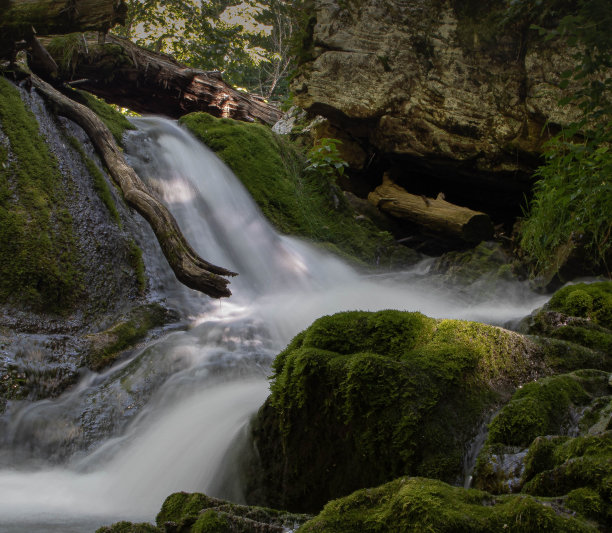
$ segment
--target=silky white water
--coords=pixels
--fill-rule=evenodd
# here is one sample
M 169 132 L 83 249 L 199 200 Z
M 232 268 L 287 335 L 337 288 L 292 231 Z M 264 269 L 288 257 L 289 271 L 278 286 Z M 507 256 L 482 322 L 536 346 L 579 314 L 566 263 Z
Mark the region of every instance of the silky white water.
M 233 454 L 227 453 L 239 437 L 244 437 L 246 424 L 267 397 L 270 362 L 295 334 L 320 316 L 343 310 L 397 309 L 422 312 L 430 316 L 468 319 L 503 325 L 526 315 L 546 300 L 518 283 L 499 284 L 485 293 L 472 289 L 448 290 L 427 274 L 428 260 L 402 273 L 362 276 L 337 259 L 297 239 L 277 235 L 261 215 L 244 188 L 216 156 L 173 122 L 158 118 L 137 119 L 138 131 L 126 142 L 130 162 L 170 208 L 190 243 L 206 260 L 240 273 L 231 283 L 232 298 L 217 302 L 180 286 L 159 254 L 145 254 L 147 272 L 153 275 L 152 291 L 192 321 L 188 331 L 174 332 L 134 354 L 132 358 L 101 374 L 86 374 L 78 385 L 57 399 L 9 407 L 0 452 L 0 531 L 90 531 L 119 519 L 153 521 L 165 497 L 176 490 L 198 491 L 239 501 L 242 497 Z

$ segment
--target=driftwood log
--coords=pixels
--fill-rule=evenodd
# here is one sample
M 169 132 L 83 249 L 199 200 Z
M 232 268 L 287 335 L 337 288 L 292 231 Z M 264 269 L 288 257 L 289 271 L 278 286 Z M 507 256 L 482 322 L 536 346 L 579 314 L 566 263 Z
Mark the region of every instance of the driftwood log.
M 235 276 L 233 272 L 206 262 L 190 246 L 181 232 L 174 218 L 162 203 L 150 193 L 148 189 L 135 172 L 126 162 L 121 150 L 116 144 L 114 138 L 109 130 L 93 111 L 65 96 L 37 76 L 32 74 L 32 85 L 49 101 L 53 104 L 58 114 L 65 116 L 80 125 L 89 136 L 98 153 L 107 167 L 111 176 L 120 187 L 127 202 L 137 210 L 150 224 L 161 246 L 163 252 L 177 278 L 185 285 L 216 298 L 230 296 L 231 292 L 227 287 L 229 281 L 221 276 Z
M 479 212 L 447 202 L 439 195 L 437 199 L 411 194 L 395 183 L 385 174 L 382 184 L 368 195 L 368 200 L 375 205 L 382 211 L 394 217 L 408 220 L 418 225 L 426 232 L 443 235 L 447 237 L 458 238 L 469 243 L 475 243 L 489 239 L 493 236 L 493 224 L 487 214 Z
M 90 92 L 114 104 L 125 107 L 142 114 L 161 114 L 176 119 L 189 112 L 202 111 L 218 117 L 226 117 L 249 122 L 257 121 L 272 125 L 281 117 L 281 111 L 255 95 L 236 90 L 224 82 L 219 72 L 211 72 L 188 68 L 167 55 L 143 49 L 127 40 L 108 34 L 103 45 L 99 43 L 96 36 L 88 35 L 72 41 L 70 50 L 60 46 L 54 59 L 59 66 L 62 78 L 67 81 L 77 80 L 79 88 Z M 52 53 L 56 48 L 51 45 L 51 38 L 40 39 Z

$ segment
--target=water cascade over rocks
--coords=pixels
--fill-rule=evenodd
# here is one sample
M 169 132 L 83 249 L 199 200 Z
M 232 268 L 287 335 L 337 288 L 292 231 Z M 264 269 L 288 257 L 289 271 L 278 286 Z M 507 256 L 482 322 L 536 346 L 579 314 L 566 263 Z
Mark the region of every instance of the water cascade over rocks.
M 130 163 L 167 204 L 194 249 L 208 260 L 240 273 L 231 283 L 232 298 L 217 302 L 177 284 L 160 254 L 145 248 L 146 269 L 156 277 L 154 288 L 192 324 L 187 331 L 174 331 L 101 374 L 87 373 L 75 387 L 57 399 L 10 405 L 0 421 L 0 532 L 37 531 L 86 532 L 118 520 L 153 520 L 164 498 L 175 490 L 199 491 L 240 502 L 244 496 L 236 481 L 235 458 L 236 440 L 244 436 L 244 427 L 268 395 L 267 377 L 273 357 L 300 331 L 320 316 L 343 310 L 397 309 L 420 312 L 433 317 L 451 317 L 503 325 L 524 316 L 546 300 L 518 283 L 499 284 L 487 292 L 442 289 L 428 273 L 427 261 L 407 271 L 390 274 L 362 275 L 332 256 L 303 241 L 277 234 L 263 217 L 239 181 L 215 155 L 175 123 L 158 117 L 134 120 L 138 128 L 126 141 Z

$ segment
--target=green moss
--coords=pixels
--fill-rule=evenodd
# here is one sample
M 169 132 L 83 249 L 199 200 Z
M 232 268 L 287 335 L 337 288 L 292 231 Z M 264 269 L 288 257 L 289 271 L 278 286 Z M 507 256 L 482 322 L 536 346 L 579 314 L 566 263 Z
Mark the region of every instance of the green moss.
M 5 78 L 0 78 L 0 124 L 8 140 L 8 147 L 4 146 L 0 149 L 0 249 L 0 301 L 29 305 L 39 311 L 66 312 L 70 310 L 80 294 L 82 275 L 78 259 L 71 217 L 65 206 L 65 194 L 57 161 L 50 152 L 41 134 L 35 117 L 24 105 L 17 90 Z
M 567 286 L 557 291 L 550 300 L 547 306 L 550 310 L 558 311 L 569 316 L 581 317 L 589 319 L 594 323 L 608 329 L 612 329 L 612 281 L 605 281 L 587 284 L 583 283 Z
M 132 309 L 127 318 L 103 332 L 88 336 L 91 342 L 92 347 L 89 354 L 87 364 L 92 370 L 99 370 L 113 363 L 121 352 L 143 339 L 150 329 L 161 326 L 168 321 L 168 311 L 158 303 L 152 303 Z
M 266 126 L 235 121 L 230 119 L 218 119 L 204 113 L 194 113 L 182 117 L 180 121 L 217 154 L 233 171 L 246 187 L 264 214 L 281 232 L 301 236 L 335 247 L 345 254 L 370 264 L 385 266 L 400 264 L 408 259 L 407 248 L 396 245 L 392 236 L 386 232 L 382 232 L 367 220 L 356 220 L 354 213 L 346 203 L 341 191 L 328 177 L 311 172 L 304 172 L 305 156 L 286 139 L 275 134 Z
M 598 531 L 583 520 L 555 512 L 550 506 L 544 505 L 531 497 L 522 495 L 494 497 L 485 492 L 454 487 L 438 481 L 419 478 L 400 478 L 385 485 L 371 489 L 360 490 L 347 497 L 328 503 L 320 514 L 299 529 L 299 533 L 319 532 L 336 533 L 406 531 L 441 533 L 473 533 L 499 531 L 532 533 L 536 531 L 579 532 Z
M 118 144 L 122 146 L 122 141 L 123 133 L 127 130 L 133 130 L 135 128 L 124 115 L 98 97 L 84 91 L 78 90 L 72 90 L 70 97 L 88 107 L 101 119 L 110 130 Z
M 142 251 L 135 242 L 134 240 L 129 240 L 129 262 L 135 272 L 138 290 L 141 295 L 145 294 L 147 280 L 146 278 L 144 262 L 142 258 Z
M 299 334 L 274 362 L 270 397 L 259 416 L 255 431 L 264 470 L 264 483 L 270 489 L 269 500 L 291 509 L 310 512 L 328 500 L 364 486 L 372 486 L 404 474 L 415 474 L 455 481 L 461 476 L 463 451 L 486 410 L 497 404 L 500 390 L 526 380 L 540 363 L 527 355 L 531 345 L 519 335 L 487 325 L 451 320 L 435 320 L 418 313 L 383 311 L 378 313 L 350 312 L 319 318 L 310 328 Z
M 577 405 L 585 405 L 590 400 L 590 396 L 575 376 L 569 375 L 562 375 L 543 379 L 526 385 L 515 393 L 512 399 L 493 420 L 489 426 L 489 434 L 487 440 L 489 444 L 497 443 L 506 445 L 527 446 L 539 435 L 558 434 L 570 415 L 570 408 Z
M 524 321 L 524 330 L 529 333 L 566 341 L 589 349 L 598 352 L 602 360 L 600 364 L 594 363 L 584 367 L 612 368 L 612 289 L 612 282 L 598 282 L 589 284 L 582 283 L 565 287 L 557 291 L 546 305 Z
M 240 505 L 217 499 L 198 493 L 193 494 L 182 492 L 173 494 L 166 499 L 156 519 L 157 526 L 161 529 L 168 523 L 174 524 L 175 531 L 194 533 L 224 533 L 248 533 L 256 531 L 277 531 L 293 528 L 298 524 L 304 523 L 309 517 L 301 515 L 295 515 L 280 511 L 260 507 Z
M 125 521 L 121 521 L 109 526 L 102 527 L 96 530 L 96 533 L 162 533 L 162 530 L 148 523 L 133 523 Z
M 120 216 L 115 204 L 115 202 L 107 182 L 103 174 L 94 162 L 85 152 L 79 141 L 74 136 L 69 136 L 68 139 L 71 145 L 80 155 L 90 175 L 93 179 L 94 188 L 109 212 L 111 216 L 120 227 L 122 226 Z
M 609 527 L 612 523 L 612 431 L 606 431 L 597 435 L 587 435 L 574 438 L 559 438 L 537 439 L 530 448 L 527 458 L 527 466 L 524 476 L 525 484 L 522 491 L 534 495 L 552 497 L 566 496 L 566 506 Z

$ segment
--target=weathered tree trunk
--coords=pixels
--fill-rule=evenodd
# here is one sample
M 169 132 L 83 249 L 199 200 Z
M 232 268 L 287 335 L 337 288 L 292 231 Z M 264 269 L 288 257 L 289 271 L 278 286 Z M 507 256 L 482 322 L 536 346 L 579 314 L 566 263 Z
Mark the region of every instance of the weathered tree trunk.
M 435 199 L 411 194 L 396 184 L 385 174 L 382 184 L 368 195 L 368 200 L 383 211 L 394 217 L 408 220 L 418 225 L 428 232 L 457 238 L 470 243 L 476 243 L 491 238 L 493 234 L 493 225 L 488 215 L 449 203 L 439 196 Z
M 92 37 L 78 41 L 69 61 L 65 61 L 66 50 L 62 48 L 54 58 L 60 67 L 62 77 L 67 80 L 79 80 L 79 87 L 117 105 L 131 109 L 139 113 L 154 113 L 176 118 L 193 111 L 203 111 L 218 117 L 227 117 L 245 121 L 258 121 L 273 125 L 281 116 L 280 110 L 256 96 L 236 90 L 223 81 L 220 73 L 203 71 L 186 67 L 167 55 L 143 49 L 127 40 L 107 34 L 105 45 L 101 45 Z M 43 39 L 43 44 L 49 44 L 50 39 Z M 52 53 L 55 47 L 48 46 Z
M 12 47 L 14 42 L 23 39 L 29 41 L 33 34 L 43 35 L 56 34 L 64 34 L 79 31 L 98 31 L 105 32 L 115 25 L 123 23 L 127 12 L 127 6 L 123 0 L 0 0 L 0 55 L 6 56 Z
M 125 160 L 111 133 L 97 115 L 89 109 L 63 95 L 36 75 L 32 75 L 33 86 L 48 100 L 52 102 L 58 113 L 72 119 L 82 127 L 91 139 L 97 151 L 106 165 L 112 177 L 120 187 L 127 202 L 137 210 L 150 224 L 157 237 L 165 256 L 178 279 L 187 286 L 216 298 L 232 295 L 227 285 L 230 281 L 220 276 L 232 276 L 236 274 L 228 270 L 211 264 L 200 258 L 187 242 L 173 217 L 161 202 L 156 199 Z

